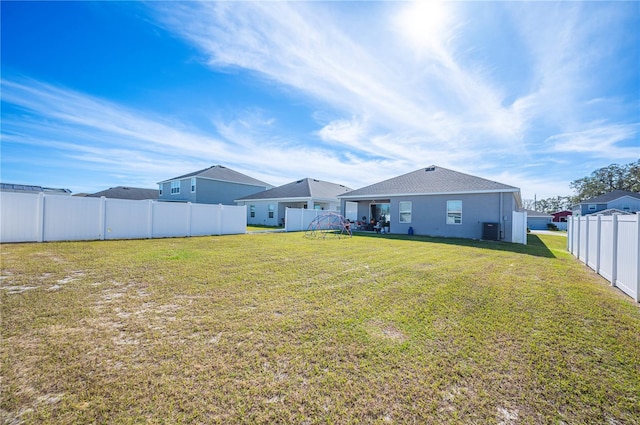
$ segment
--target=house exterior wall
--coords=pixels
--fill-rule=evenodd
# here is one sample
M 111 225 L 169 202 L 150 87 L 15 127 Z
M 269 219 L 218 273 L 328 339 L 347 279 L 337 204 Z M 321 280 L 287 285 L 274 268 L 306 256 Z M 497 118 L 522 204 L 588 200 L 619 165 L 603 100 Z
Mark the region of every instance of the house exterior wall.
M 603 210 L 607 209 L 607 204 L 605 203 L 583 203 L 585 204 L 580 204 L 577 209 L 573 210 L 573 215 L 584 215 L 593 214 Z M 595 209 L 589 209 L 589 205 L 595 205 Z
M 633 212 L 640 211 L 640 199 L 635 198 L 628 196 L 623 196 L 623 197 L 613 200 L 607 203 L 591 203 L 587 202 L 579 204 L 573 211 L 573 215 L 583 215 L 596 214 L 601 211 L 608 209 L 616 209 L 624 211 Z M 589 205 L 595 205 L 595 209 L 589 209 Z
M 527 217 L 527 225 L 530 230 L 547 230 L 548 228 L 547 224 L 552 222 L 552 218 L 550 217 Z
M 517 210 L 515 198 L 513 193 L 484 193 L 480 194 L 423 195 L 413 196 L 394 196 L 389 199 L 391 219 L 390 226 L 390 233 L 401 234 L 407 234 L 411 226 L 413 233 L 418 235 L 467 238 L 478 239 L 482 238 L 484 223 L 499 223 L 499 240 L 512 241 L 512 212 Z M 462 201 L 462 222 L 458 224 L 447 224 L 447 201 L 455 201 Z M 342 202 L 349 201 L 358 201 L 358 218 L 360 219 L 364 216 L 369 220 L 369 206 L 374 200 L 361 200 L 345 198 Z M 411 223 L 401 223 L 399 207 L 402 201 L 411 201 Z
M 627 212 L 633 212 L 640 211 L 640 199 L 634 198 L 629 196 L 625 196 L 612 201 L 607 204 L 607 208 L 612 209 L 616 209 L 621 210 Z
M 276 200 L 255 200 L 243 201 L 236 203 L 239 205 L 247 205 L 247 224 L 275 226 L 281 225 L 286 216 L 286 208 L 307 209 L 305 208 L 336 211 L 339 206 L 339 202 L 314 202 L 309 199 L 307 200 L 280 202 Z M 269 205 L 274 205 L 274 217 L 269 219 Z M 255 216 L 251 218 L 252 206 L 256 207 L 253 209 Z
M 180 180 L 180 193 L 176 194 L 171 194 L 171 182 L 166 182 L 159 185 L 163 193 L 159 196 L 159 200 L 166 201 L 175 201 L 210 204 L 236 205 L 234 200 L 242 197 L 251 195 L 267 189 L 266 187 L 255 186 L 238 183 L 221 181 L 196 177 L 196 185 L 195 192 L 191 192 L 191 178 L 188 178 Z

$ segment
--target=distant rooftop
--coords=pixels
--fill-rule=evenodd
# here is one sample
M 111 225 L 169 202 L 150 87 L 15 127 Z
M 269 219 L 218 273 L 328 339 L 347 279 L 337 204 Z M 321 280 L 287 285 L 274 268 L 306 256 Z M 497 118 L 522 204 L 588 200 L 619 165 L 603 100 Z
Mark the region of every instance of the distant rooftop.
M 159 190 L 155 189 L 151 189 L 130 187 L 119 186 L 117 187 L 111 188 L 92 194 L 86 196 L 91 197 L 103 197 L 117 199 L 140 200 L 145 200 L 150 199 L 155 200 L 159 198 Z
M 71 190 L 62 188 L 52 188 L 34 185 L 30 185 L 7 183 L 0 183 L 0 191 L 9 192 L 26 193 L 39 194 L 37 193 L 54 194 L 69 195 L 72 193 Z
M 333 199 L 342 194 L 352 190 L 344 185 L 309 178 L 305 178 L 300 180 L 293 182 L 268 190 L 260 192 L 238 199 L 238 201 L 274 199 L 310 198 L 315 199 Z
M 222 181 L 270 188 L 274 187 L 269 184 L 220 165 L 214 165 L 214 166 L 176 177 L 159 182 L 159 184 L 171 181 L 180 180 L 193 177 L 199 177 Z

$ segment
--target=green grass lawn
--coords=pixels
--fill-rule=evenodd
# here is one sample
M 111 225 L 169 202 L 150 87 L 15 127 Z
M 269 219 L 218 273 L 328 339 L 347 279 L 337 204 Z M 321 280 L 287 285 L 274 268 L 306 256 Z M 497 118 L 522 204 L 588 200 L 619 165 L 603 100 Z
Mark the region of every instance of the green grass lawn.
M 3 245 L 1 249 L 2 415 L 6 423 L 282 423 L 585 424 L 639 424 L 640 413 L 640 307 L 566 253 L 564 236 L 529 235 L 529 246 L 488 242 L 363 234 L 348 238 L 306 239 L 302 233 L 259 233 L 233 236 L 125 241 L 109 241 Z

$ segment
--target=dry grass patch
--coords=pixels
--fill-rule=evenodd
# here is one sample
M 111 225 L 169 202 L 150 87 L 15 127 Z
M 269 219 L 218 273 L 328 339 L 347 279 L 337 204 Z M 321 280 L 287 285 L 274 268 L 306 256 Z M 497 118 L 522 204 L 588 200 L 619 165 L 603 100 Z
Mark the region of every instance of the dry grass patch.
M 271 233 L 205 238 L 3 245 L 0 299 L 2 310 L 2 413 L 6 423 L 453 423 L 636 423 L 640 413 L 640 308 L 566 253 L 560 236 L 532 237 L 529 246 L 443 239 L 357 236 L 351 239 L 309 240 L 298 234 Z

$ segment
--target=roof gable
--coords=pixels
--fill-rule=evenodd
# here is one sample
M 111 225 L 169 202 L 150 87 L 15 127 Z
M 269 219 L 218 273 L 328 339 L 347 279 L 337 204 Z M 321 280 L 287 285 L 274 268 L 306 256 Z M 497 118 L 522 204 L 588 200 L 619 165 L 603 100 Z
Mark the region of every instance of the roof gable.
M 427 167 L 359 189 L 346 193 L 343 197 L 410 195 L 446 194 L 450 193 L 519 192 L 518 188 L 493 181 L 432 165 Z
M 300 180 L 238 199 L 238 201 L 273 199 L 289 199 L 293 198 L 316 199 L 332 199 L 351 190 L 351 189 L 343 185 L 333 183 L 309 178 L 305 178 Z
M 264 187 L 270 188 L 274 186 L 269 184 L 220 165 L 214 165 L 214 166 L 176 177 L 160 182 L 158 183 L 163 183 L 171 181 L 180 180 L 193 177 L 198 177 L 228 182 Z

